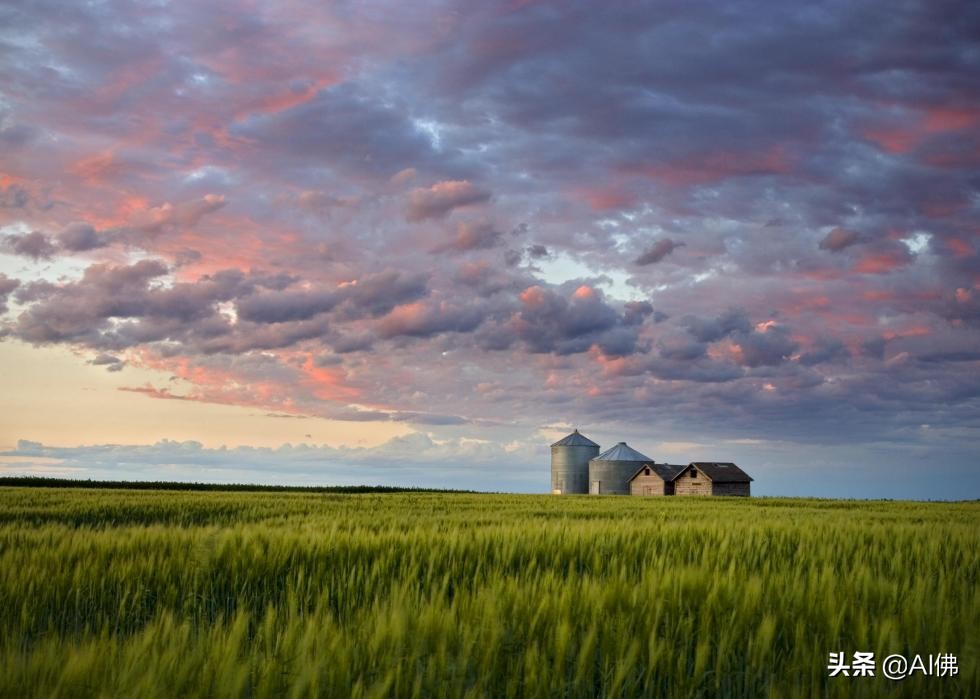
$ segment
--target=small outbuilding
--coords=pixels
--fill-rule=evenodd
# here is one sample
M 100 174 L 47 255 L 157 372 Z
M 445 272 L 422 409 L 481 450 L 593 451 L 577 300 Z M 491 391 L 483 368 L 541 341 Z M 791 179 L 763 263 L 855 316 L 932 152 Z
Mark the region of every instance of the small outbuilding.
M 737 496 L 750 496 L 750 484 L 753 479 L 732 462 L 693 462 L 675 475 L 672 482 L 674 494 L 679 496 L 692 495 Z
M 659 496 L 674 495 L 673 479 L 687 467 L 682 465 L 677 465 L 650 463 L 646 463 L 637 470 L 629 480 L 629 495 Z

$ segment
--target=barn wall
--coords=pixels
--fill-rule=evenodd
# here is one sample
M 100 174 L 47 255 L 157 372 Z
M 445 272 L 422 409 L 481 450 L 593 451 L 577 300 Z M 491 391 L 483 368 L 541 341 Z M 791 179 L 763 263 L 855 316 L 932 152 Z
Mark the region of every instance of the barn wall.
M 690 468 L 679 477 L 674 482 L 674 487 L 675 495 L 681 496 L 712 495 L 712 485 L 711 481 L 699 472 L 697 478 L 690 478 Z
M 642 473 L 634 478 L 630 483 L 630 495 L 647 495 L 662 496 L 667 494 L 664 481 L 656 473 L 653 472 L 648 476 Z
M 750 496 L 750 482 L 742 482 L 738 483 L 713 483 L 712 494 L 718 496 Z

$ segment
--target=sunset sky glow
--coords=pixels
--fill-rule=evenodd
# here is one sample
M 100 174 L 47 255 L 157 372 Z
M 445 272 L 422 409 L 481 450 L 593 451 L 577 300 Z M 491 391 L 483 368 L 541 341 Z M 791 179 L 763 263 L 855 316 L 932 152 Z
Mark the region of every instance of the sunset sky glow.
M 0 12 L 0 472 L 96 478 L 328 484 L 382 484 L 547 492 L 550 443 L 576 426 L 605 448 L 622 440 L 659 461 L 734 460 L 755 477 L 754 494 L 846 497 L 978 498 L 980 489 L 980 3 L 943 1 L 562 3 L 554 2 L 41 2 L 5 2 Z

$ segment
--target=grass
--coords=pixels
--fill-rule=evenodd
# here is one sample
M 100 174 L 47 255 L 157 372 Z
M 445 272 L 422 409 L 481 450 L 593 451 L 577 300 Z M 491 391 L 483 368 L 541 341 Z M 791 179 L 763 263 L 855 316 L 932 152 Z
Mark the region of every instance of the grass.
M 980 696 L 977 660 L 980 643 L 980 503 L 853 502 L 776 499 L 607 498 L 416 493 L 386 494 L 251 493 L 0 488 L 0 696 L 91 697 L 116 696 L 413 696 L 676 697 L 757 696 Z M 830 651 L 917 654 L 954 653 L 960 672 L 953 678 L 918 676 L 899 682 L 875 678 L 828 678 L 827 664 Z
M 431 492 L 457 493 L 474 491 L 360 485 L 338 486 L 301 486 L 254 484 L 250 483 L 224 484 L 197 482 L 155 481 L 110 481 L 30 476 L 2 476 L 0 480 L 0 487 L 65 488 L 84 488 L 140 490 L 212 491 L 231 492 L 290 492 L 359 494 L 368 493 Z

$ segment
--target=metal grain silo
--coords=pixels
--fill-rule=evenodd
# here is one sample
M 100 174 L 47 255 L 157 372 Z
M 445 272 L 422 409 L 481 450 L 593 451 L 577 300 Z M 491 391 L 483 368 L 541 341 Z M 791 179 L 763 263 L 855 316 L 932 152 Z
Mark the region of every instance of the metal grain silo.
M 599 454 L 599 445 L 582 435 L 577 430 L 551 445 L 551 493 L 556 494 L 588 494 L 589 461 Z
M 620 442 L 615 446 L 590 460 L 588 468 L 589 494 L 629 494 L 629 480 L 639 469 L 645 463 L 653 463 L 652 459 L 631 448 L 624 442 Z

